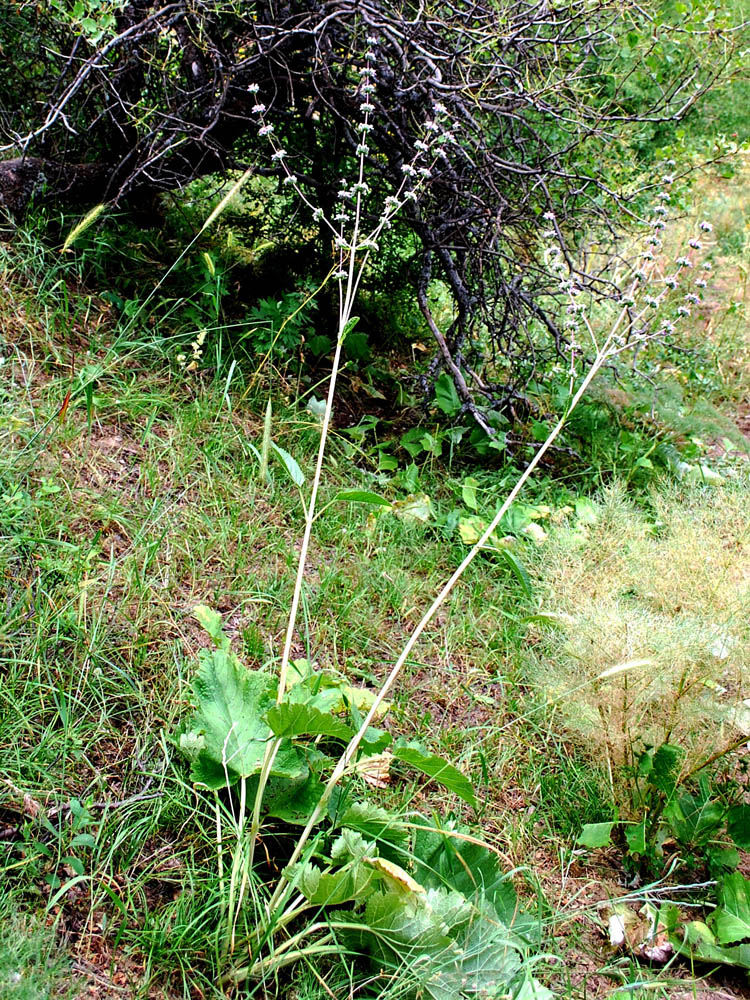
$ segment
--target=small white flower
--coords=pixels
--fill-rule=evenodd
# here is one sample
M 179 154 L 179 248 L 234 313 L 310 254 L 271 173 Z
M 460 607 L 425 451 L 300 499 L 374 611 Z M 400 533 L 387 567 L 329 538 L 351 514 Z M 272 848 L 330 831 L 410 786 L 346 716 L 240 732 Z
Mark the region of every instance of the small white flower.
M 373 84 L 365 83 L 360 88 L 360 93 L 364 95 L 374 94 L 376 92 L 376 88 Z
M 647 244 L 653 247 L 657 247 L 658 248 L 662 246 L 662 242 L 659 238 L 654 235 L 649 237 L 646 241 Z
M 369 62 L 376 62 L 377 60 L 377 56 L 372 52 L 367 52 L 365 55 L 365 59 Z
M 674 177 L 671 175 L 666 175 L 662 178 L 662 182 L 666 185 L 670 185 L 674 183 Z
M 663 205 L 656 205 L 653 210 L 655 213 L 663 216 L 668 214 L 668 209 Z
M 702 265 L 702 269 L 708 272 L 712 270 L 712 265 L 710 261 L 705 261 Z
M 291 185 L 296 184 L 297 180 L 297 176 L 293 174 L 289 174 L 283 179 L 283 184 L 287 185 Z
M 695 282 L 696 286 L 703 289 L 707 287 L 707 283 L 705 279 L 701 278 L 697 278 Z
M 440 130 L 438 125 L 434 120 L 429 120 L 424 123 L 424 129 L 430 132 L 439 132 Z
M 694 249 L 698 250 L 702 249 L 702 243 L 697 239 L 693 238 L 689 240 L 689 246 Z
M 691 268 L 693 265 L 691 260 L 685 256 L 681 256 L 676 259 L 676 263 L 678 267 L 683 268 Z
M 664 320 L 659 334 L 666 335 L 674 334 L 675 328 L 674 324 L 667 320 Z
M 350 199 L 354 196 L 351 191 L 345 188 L 338 191 L 338 198 L 342 200 Z
M 259 136 L 265 136 L 270 135 L 273 131 L 273 125 L 267 124 L 262 126 L 259 130 Z
M 347 277 L 347 272 L 344 270 L 339 270 L 334 273 L 333 277 L 337 280 L 345 280 Z
M 398 198 L 392 195 L 390 195 L 385 198 L 385 205 L 386 209 L 397 209 L 399 206 L 399 202 Z
M 657 195 L 658 199 L 664 202 L 670 202 L 670 194 L 664 191 L 660 191 Z
M 409 176 L 413 176 L 416 174 L 416 170 L 414 166 L 408 163 L 402 165 L 401 170 L 404 175 Z
M 365 144 L 360 143 L 356 148 L 355 152 L 359 155 L 366 155 L 370 152 L 370 147 Z
M 372 131 L 374 127 L 371 123 L 367 122 L 361 122 L 357 124 L 356 129 L 361 133 L 368 133 Z
M 263 114 L 266 110 L 266 104 L 258 103 L 253 106 L 252 111 L 255 114 Z
M 700 303 L 700 297 L 694 293 L 687 293 L 685 296 L 686 301 L 692 304 L 696 305 Z
M 335 241 L 335 247 L 341 249 L 345 249 L 349 248 L 348 242 L 342 237 L 337 237 Z
M 652 223 L 652 228 L 656 231 L 660 231 L 666 229 L 666 224 L 663 220 L 659 219 Z
M 404 193 L 404 199 L 411 201 L 417 201 L 417 195 L 414 190 L 409 190 Z
M 272 157 L 272 160 L 277 161 L 281 161 L 287 154 L 286 150 L 282 149 L 277 149 L 279 150 L 275 151 Z
M 428 179 L 432 178 L 432 174 L 429 169 L 425 167 L 420 167 L 418 172 L 423 178 Z
M 360 243 L 357 249 L 362 250 L 368 250 L 375 251 L 379 248 L 377 242 L 371 239 L 366 239 Z
M 639 282 L 643 282 L 647 280 L 647 276 L 646 272 L 640 269 L 638 269 L 633 272 L 635 277 Z
M 324 210 L 320 207 L 316 207 L 313 212 L 313 221 L 320 221 L 324 215 Z
M 443 114 L 447 114 L 447 109 L 445 105 L 437 101 L 434 106 L 434 110 L 435 114 L 439 115 Z
M 676 161 L 673 159 L 668 159 L 665 164 L 666 166 L 670 168 L 674 168 L 676 165 Z
M 544 213 L 543 218 L 546 220 L 550 221 L 554 221 L 555 220 L 555 216 L 553 212 L 552 211 L 548 211 Z
M 700 223 L 699 228 L 702 232 L 709 233 L 712 231 L 713 227 L 708 221 L 704 220 Z
M 671 289 L 675 290 L 678 286 L 678 279 L 674 276 L 669 276 L 665 278 L 665 285 Z
M 641 254 L 641 258 L 648 261 L 652 261 L 655 259 L 652 251 L 648 250 Z
M 371 189 L 368 183 L 364 181 L 355 183 L 352 187 L 352 192 L 360 192 L 366 195 L 369 194 Z
M 340 222 L 346 222 L 350 220 L 351 216 L 348 212 L 340 211 L 333 215 L 333 220 Z
M 425 142 L 421 140 L 417 140 L 414 144 L 415 149 L 421 152 L 426 152 L 429 150 L 429 146 Z
M 365 78 L 374 79 L 376 75 L 375 71 L 372 67 L 366 66 L 368 67 L 363 67 L 358 71 L 361 78 Z
M 378 40 L 377 36 L 369 35 L 366 37 L 366 41 L 368 45 L 376 45 L 378 44 Z
M 691 316 L 691 311 L 687 306 L 681 305 L 677 307 L 677 314 L 680 316 Z
M 258 83 L 252 83 L 247 86 L 247 92 L 253 94 L 257 94 L 260 88 Z
M 657 298 L 650 296 L 646 296 L 645 300 L 647 305 L 651 308 L 657 308 L 659 303 Z
M 625 296 L 619 301 L 625 306 L 631 307 L 635 305 L 635 299 L 631 296 Z
M 375 111 L 375 106 L 367 100 L 360 105 L 360 111 L 364 113 L 369 113 Z

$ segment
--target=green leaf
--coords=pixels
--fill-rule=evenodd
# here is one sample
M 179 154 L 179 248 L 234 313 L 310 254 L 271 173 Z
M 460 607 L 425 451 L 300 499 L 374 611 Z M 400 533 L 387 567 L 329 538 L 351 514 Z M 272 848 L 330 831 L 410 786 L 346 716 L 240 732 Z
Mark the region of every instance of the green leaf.
M 348 828 L 359 832 L 369 841 L 376 843 L 380 856 L 397 863 L 402 862 L 409 843 L 409 833 L 403 824 L 391 813 L 381 807 L 365 802 L 347 803 L 345 794 L 338 787 L 334 792 L 329 803 L 329 814 L 335 826 Z
M 206 605 L 198 605 L 193 610 L 192 615 L 200 625 L 207 633 L 219 649 L 228 651 L 230 647 L 230 641 L 223 631 L 223 623 L 222 616 L 217 612 Z
M 464 481 L 462 487 L 462 498 L 465 505 L 472 510 L 476 512 L 478 508 L 476 492 L 479 485 L 478 480 L 472 477 L 467 477 Z
M 726 877 L 721 884 L 718 895 L 720 905 L 713 913 L 710 922 L 713 930 L 720 944 L 729 945 L 750 941 L 750 881 L 746 880 L 740 872 L 735 872 Z
M 750 805 L 737 805 L 729 809 L 728 814 L 727 831 L 737 847 L 744 851 L 750 851 Z
M 272 441 L 270 441 L 270 446 L 280 458 L 287 472 L 292 480 L 298 487 L 303 487 L 305 480 L 304 475 L 299 465 L 289 452 L 277 445 Z
M 517 897 L 511 878 L 501 870 L 498 856 L 492 850 L 477 843 L 464 840 L 451 834 L 469 832 L 465 828 L 450 822 L 443 827 L 435 824 L 431 830 L 417 829 L 414 838 L 415 876 L 427 888 L 445 888 L 459 891 L 469 900 L 477 901 L 482 898 L 492 904 L 498 917 L 503 923 L 517 931 L 519 922 L 525 929 L 529 921 L 519 910 Z
M 449 417 L 454 417 L 460 412 L 461 406 L 461 401 L 459 397 L 453 380 L 448 373 L 444 372 L 436 379 L 434 388 L 435 394 L 435 403 L 438 408 Z
M 588 849 L 593 849 L 610 846 L 612 831 L 616 824 L 613 822 L 600 822 L 602 823 L 585 824 L 576 842 L 577 845 Z
M 646 817 L 640 823 L 627 825 L 624 830 L 624 834 L 630 853 L 638 855 L 642 855 L 646 853 Z
M 352 332 L 359 322 L 360 317 L 352 315 L 345 325 L 340 335 L 340 343 L 343 344 L 350 333 Z
M 295 880 L 295 885 L 311 904 L 326 906 L 335 906 L 354 900 L 364 900 L 376 887 L 375 871 L 357 861 L 337 871 L 324 872 L 309 862 L 285 871 L 287 877 L 292 876 Z
M 427 754 L 417 748 L 409 747 L 396 747 L 393 751 L 394 757 L 437 781 L 450 791 L 457 795 L 476 810 L 478 806 L 473 786 L 467 777 L 453 765 L 439 756 Z
M 678 953 L 687 954 L 701 961 L 741 967 L 750 970 L 750 945 L 743 945 L 732 947 L 722 947 L 708 926 L 700 921 L 692 921 L 685 925 L 682 939 L 677 935 L 671 935 L 670 939 Z
M 339 491 L 334 497 L 334 501 L 341 501 L 357 503 L 367 503 L 387 507 L 391 506 L 391 502 L 379 495 L 369 491 L 352 489 Z
M 514 553 L 508 547 L 500 547 L 495 550 L 502 560 L 516 577 L 526 597 L 530 599 L 533 597 L 533 592 L 530 577 L 522 563 Z
M 187 734 L 190 743 L 195 745 L 197 735 L 203 735 L 204 743 L 193 761 L 192 776 L 195 782 L 216 789 L 259 773 L 266 745 L 272 734 L 263 716 L 274 703 L 270 693 L 274 681 L 261 671 L 248 671 L 227 650 L 201 650 L 200 666 L 194 682 L 194 688 L 198 709 L 191 722 L 192 734 Z M 289 744 L 280 748 L 270 775 L 296 783 L 307 778 L 308 768 L 301 754 Z
M 397 968 L 406 966 L 410 978 L 416 979 L 422 994 L 432 1000 L 455 1000 L 468 994 L 493 996 L 505 994 L 521 967 L 520 951 L 513 937 L 488 906 L 472 905 L 460 893 L 442 889 L 429 889 L 425 891 L 405 891 L 397 889 L 371 895 L 367 902 L 363 922 L 363 944 L 379 964 Z
M 266 719 L 275 736 L 291 738 L 303 735 L 318 735 L 327 736 L 348 742 L 354 734 L 353 730 L 338 718 L 309 704 L 284 702 L 273 706 L 266 714 Z

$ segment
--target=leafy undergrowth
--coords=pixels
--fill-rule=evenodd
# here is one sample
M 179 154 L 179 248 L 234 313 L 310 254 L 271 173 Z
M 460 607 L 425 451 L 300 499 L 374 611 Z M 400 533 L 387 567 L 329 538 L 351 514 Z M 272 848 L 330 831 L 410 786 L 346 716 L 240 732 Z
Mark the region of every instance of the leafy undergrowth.
M 588 498 L 593 479 L 612 480 L 614 468 L 595 465 L 563 487 L 548 477 L 513 511 L 495 545 L 473 565 L 408 667 L 385 722 L 397 750 L 416 738 L 422 755 L 441 754 L 464 774 L 479 802 L 437 786 L 407 753 L 352 777 L 351 792 L 404 819 L 411 854 L 387 854 L 351 816 L 296 875 L 307 902 L 318 905 L 321 879 L 340 879 L 362 895 L 371 925 L 389 932 L 355 946 L 372 957 L 370 995 L 386 996 L 433 983 L 415 962 L 411 980 L 395 980 L 388 967 L 429 930 L 438 955 L 458 940 L 480 963 L 503 954 L 511 980 L 527 957 L 509 872 L 533 924 L 533 954 L 553 951 L 558 959 L 532 971 L 564 997 L 605 996 L 618 986 L 632 996 L 747 995 L 730 970 L 706 987 L 692 983 L 715 966 L 670 957 L 666 970 L 609 947 L 601 903 L 627 895 L 634 911 L 650 898 L 646 885 L 670 875 L 655 895 L 697 907 L 705 898 L 674 886 L 725 878 L 685 834 L 690 798 L 717 820 L 707 838 L 726 851 L 737 807 L 747 803 L 747 750 L 737 744 L 747 725 L 750 494 L 741 434 L 748 374 L 744 287 L 735 281 L 738 255 L 730 245 L 715 270 L 735 290 L 727 307 L 721 284 L 694 329 L 697 363 L 679 362 L 653 419 L 686 464 L 643 486 L 650 443 L 643 409 L 627 424 L 633 396 L 620 400 L 618 485 Z M 21 914 L 3 925 L 0 986 L 8 996 L 219 996 L 221 876 L 217 866 L 216 823 L 200 767 L 185 761 L 178 734 L 197 761 L 206 725 L 189 727 L 200 701 L 196 662 L 211 660 L 211 641 L 191 615 L 198 604 L 220 611 L 232 650 L 266 685 L 282 642 L 302 517 L 295 477 L 309 473 L 319 427 L 314 409 L 276 406 L 269 480 L 259 466 L 266 397 L 235 367 L 216 376 L 169 369 L 145 333 L 123 337 L 107 304 L 78 287 L 63 262 L 57 274 L 32 273 L 33 287 L 7 279 L 2 289 L 3 337 L 0 545 L 4 614 L 0 624 L 3 907 Z M 437 589 L 505 494 L 512 469 L 381 468 L 351 447 L 368 440 L 341 430 L 323 481 L 325 512 L 318 522 L 295 661 L 360 712 L 352 691 L 376 688 Z M 322 959 L 285 974 L 265 994 L 315 1000 L 330 995 L 367 995 L 351 967 Z M 456 832 L 481 829 L 491 851 L 441 870 L 434 813 Z M 269 878 L 277 877 L 290 853 L 289 834 L 276 830 L 263 837 L 259 852 Z M 481 901 L 463 880 L 464 863 L 483 871 Z M 586 824 L 598 827 L 603 848 L 575 846 Z M 632 835 L 644 816 L 653 820 L 647 852 Z M 305 745 L 303 785 L 324 757 Z M 368 505 L 340 492 L 376 491 L 384 502 Z M 748 876 L 748 855 L 739 849 L 735 871 Z M 707 798 L 696 768 L 706 761 Z M 740 196 L 717 184 L 715 198 Z M 220 800 L 225 821 L 235 800 Z

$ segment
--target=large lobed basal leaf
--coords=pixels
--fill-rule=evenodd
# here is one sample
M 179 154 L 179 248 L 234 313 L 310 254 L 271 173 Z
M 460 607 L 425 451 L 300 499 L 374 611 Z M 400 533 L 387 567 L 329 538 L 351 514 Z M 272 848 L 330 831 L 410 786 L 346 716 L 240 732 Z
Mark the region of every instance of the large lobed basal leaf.
M 264 716 L 274 703 L 271 693 L 273 681 L 267 674 L 245 669 L 235 656 L 225 648 L 201 650 L 199 669 L 194 682 L 197 710 L 192 720 L 190 731 L 180 739 L 184 750 L 192 749 L 192 779 L 213 790 L 259 774 L 268 741 L 273 737 Z M 271 771 L 271 777 L 298 785 L 306 780 L 309 770 L 303 754 L 287 740 L 281 743 Z
M 471 903 L 461 893 L 447 889 L 425 889 L 421 891 L 394 890 L 374 894 L 368 899 L 363 920 L 363 943 L 377 961 L 396 967 L 401 966 L 414 981 L 417 991 L 435 1000 L 453 1000 L 509 994 L 522 965 L 521 949 L 488 902 Z

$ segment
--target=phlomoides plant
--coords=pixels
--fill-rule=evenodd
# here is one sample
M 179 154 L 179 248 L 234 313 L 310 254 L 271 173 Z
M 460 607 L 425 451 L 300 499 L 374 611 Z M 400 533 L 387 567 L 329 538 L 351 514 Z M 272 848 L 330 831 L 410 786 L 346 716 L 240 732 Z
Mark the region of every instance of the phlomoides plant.
M 489 523 L 427 609 L 377 693 L 354 689 L 340 676 L 291 659 L 343 346 L 357 319 L 353 311 L 363 271 L 396 212 L 419 198 L 420 186 L 453 134 L 443 123 L 446 109 L 436 104 L 413 160 L 402 165 L 400 188 L 385 201 L 373 229 L 364 231 L 365 207 L 370 191 L 366 175 L 375 70 L 366 52 L 355 93 L 359 100 L 357 167 L 354 180 L 342 180 L 333 218 L 311 203 L 291 170 L 257 90 L 253 112 L 286 181 L 330 232 L 337 258 L 331 275 L 339 290 L 338 329 L 311 490 L 304 506 L 304 528 L 284 644 L 277 674 L 247 670 L 232 652 L 217 616 L 204 607 L 196 612 L 217 646 L 203 655 L 193 691 L 197 711 L 180 735 L 180 745 L 192 762 L 193 782 L 214 794 L 219 875 L 223 889 L 222 942 L 224 983 L 266 980 L 291 963 L 349 951 L 372 956 L 379 968 L 394 971 L 435 999 L 499 994 L 529 1000 L 552 995 L 533 978 L 533 954 L 539 946 L 532 921 L 517 912 L 515 895 L 492 849 L 456 823 L 441 824 L 415 815 L 395 816 L 357 797 L 361 782 L 377 787 L 392 766 L 411 767 L 440 782 L 472 808 L 477 805 L 472 785 L 456 767 L 412 744 L 393 741 L 375 725 L 420 637 L 479 552 L 492 547 L 497 527 L 562 430 L 597 374 L 625 351 L 672 333 L 672 320 L 650 321 L 693 262 L 683 257 L 674 275 L 650 275 L 656 291 L 644 300 L 640 288 L 651 272 L 638 274 L 624 294 L 618 315 L 603 334 L 591 324 L 565 255 L 550 249 L 568 302 L 574 346 L 571 350 L 568 399 L 560 418 Z M 275 869 L 268 845 L 280 823 L 297 831 L 292 839 L 281 837 L 277 848 L 285 852 L 283 869 Z M 351 491 L 348 498 L 373 502 L 376 497 Z M 552 216 L 548 238 L 559 235 Z M 655 262 L 650 255 L 643 264 L 653 270 Z

